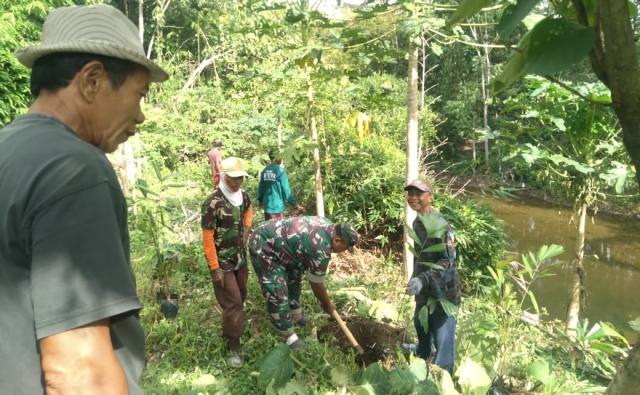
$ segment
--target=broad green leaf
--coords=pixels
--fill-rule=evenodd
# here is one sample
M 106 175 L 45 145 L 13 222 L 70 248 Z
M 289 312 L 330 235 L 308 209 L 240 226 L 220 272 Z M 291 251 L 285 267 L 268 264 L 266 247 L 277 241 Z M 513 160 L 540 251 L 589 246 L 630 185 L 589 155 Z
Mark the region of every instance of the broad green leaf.
M 553 375 L 549 366 L 549 362 L 545 361 L 537 361 L 525 367 L 526 372 L 531 376 L 535 378 L 541 382 L 548 387 L 552 385 L 553 381 Z
M 359 301 L 358 304 L 358 315 L 365 318 L 369 317 L 369 313 L 371 305 L 365 301 Z
M 504 269 L 507 265 L 515 259 L 515 255 L 511 254 L 509 255 L 508 255 L 503 259 L 501 260 L 497 260 L 495 263 L 496 268 L 500 270 Z
M 306 385 L 299 380 L 295 378 L 288 382 L 285 387 L 278 391 L 278 395 L 308 395 L 309 391 L 307 390 Z
M 389 392 L 390 384 L 388 380 L 389 372 L 378 363 L 374 363 L 369 365 L 360 377 L 356 386 L 350 388 L 355 395 L 387 395 Z
M 422 242 L 413 228 L 407 225 L 405 225 L 405 230 L 406 228 L 407 233 L 414 242 L 417 245 L 421 246 L 422 244 Z
M 444 267 L 440 265 L 430 262 L 417 262 L 420 264 L 425 265 L 431 268 L 438 270 L 444 270 Z
M 459 382 L 465 394 L 474 395 L 486 394 L 490 387 L 491 387 L 492 381 L 484 369 L 470 358 L 466 357 L 462 362 L 455 374 L 459 377 Z
M 479 12 L 484 8 L 488 6 L 492 3 L 492 0 L 463 0 L 459 5 L 454 13 L 451 17 L 447 22 L 447 27 L 451 28 L 463 19 L 471 17 Z
M 531 36 L 527 53 L 527 71 L 534 74 L 545 75 L 552 74 L 566 69 L 583 60 L 592 48 L 595 41 L 595 32 L 593 28 L 572 23 L 564 19 L 555 19 L 547 18 L 536 25 L 531 32 Z
M 453 304 L 453 303 L 446 299 L 438 299 L 443 308 L 443 309 L 448 316 L 452 316 L 456 317 L 458 316 L 459 308 Z
M 539 308 L 535 297 L 532 291 L 530 289 L 528 293 L 529 294 L 531 301 L 537 314 L 540 314 Z
M 527 32 L 518 44 L 518 50 L 512 51 L 507 59 L 501 73 L 496 76 L 491 82 L 490 86 L 491 92 L 494 95 L 504 90 L 515 81 L 520 79 L 526 74 L 527 62 L 527 56 L 526 54 L 529 47 L 529 40 L 531 37 L 531 32 Z
M 552 121 L 560 131 L 566 131 L 566 127 L 564 123 L 564 119 L 555 117 L 551 119 Z
M 628 322 L 631 328 L 635 331 L 639 333 L 640 333 L 640 316 L 635 319 L 631 321 Z
M 427 231 L 428 237 L 433 238 L 444 238 L 444 234 L 446 230 L 447 221 L 439 215 L 435 213 L 422 213 L 417 215 L 420 220 Z
M 638 8 L 637 6 L 633 1 L 629 0 L 628 3 L 629 12 L 631 19 L 634 19 L 638 17 Z
M 159 196 L 158 193 L 154 192 L 153 190 L 149 189 L 146 180 L 142 179 L 138 179 L 138 181 L 137 185 L 143 194 L 144 197 L 147 198 L 149 194 L 157 196 Z
M 425 332 L 425 333 L 428 332 L 429 324 L 428 320 L 429 312 L 428 308 L 427 306 L 423 306 L 420 310 L 418 314 L 418 317 L 419 321 Z
M 624 343 L 628 345 L 626 338 L 623 336 L 618 332 L 608 325 L 603 322 L 599 322 L 606 335 L 611 337 L 615 337 L 619 339 Z
M 597 350 L 601 351 L 607 354 L 612 356 L 616 354 L 616 350 L 617 348 L 610 344 L 595 341 L 590 343 L 590 347 Z
M 445 250 L 446 246 L 446 244 L 444 243 L 439 243 L 423 249 L 422 248 L 422 252 L 440 252 Z
M 390 389 L 390 393 L 397 394 L 411 394 L 415 393 L 416 381 L 409 369 L 408 365 L 403 363 L 396 365 L 394 369 L 390 373 L 389 377 Z
M 398 319 L 398 312 L 394 306 L 382 300 L 376 300 L 372 305 L 368 312 L 368 316 L 378 319 L 386 318 L 390 319 L 394 321 Z
M 416 381 L 419 382 L 426 380 L 427 376 L 427 368 L 425 360 L 421 358 L 415 358 L 411 360 L 409 369 Z
M 270 382 L 274 379 L 274 388 L 281 388 L 290 380 L 294 370 L 294 366 L 293 363 L 289 357 L 291 351 L 290 347 L 285 344 L 279 344 L 272 349 L 262 360 L 260 367 L 260 375 L 258 378 L 258 383 L 262 389 L 266 389 Z
M 523 20 L 537 4 L 541 0 L 518 0 L 516 4 L 512 4 L 506 7 L 500 19 L 497 29 L 500 36 L 506 39 Z
M 442 391 L 441 395 L 460 395 L 458 391 L 457 391 L 455 387 L 452 379 L 451 376 L 448 371 L 444 370 L 442 370 L 442 374 L 440 386 Z M 464 394 L 467 395 L 469 394 Z
M 538 252 L 537 257 L 539 261 L 543 261 L 552 258 L 561 254 L 564 252 L 564 248 L 562 246 L 553 244 L 552 245 L 546 246 L 546 245 L 541 247 Z
M 163 177 L 162 176 L 160 168 L 157 162 L 153 161 L 152 162 L 152 166 L 159 181 L 164 181 Z
M 331 369 L 331 376 L 330 381 L 334 386 L 339 387 L 349 386 L 353 384 L 351 369 L 347 366 L 341 365 Z

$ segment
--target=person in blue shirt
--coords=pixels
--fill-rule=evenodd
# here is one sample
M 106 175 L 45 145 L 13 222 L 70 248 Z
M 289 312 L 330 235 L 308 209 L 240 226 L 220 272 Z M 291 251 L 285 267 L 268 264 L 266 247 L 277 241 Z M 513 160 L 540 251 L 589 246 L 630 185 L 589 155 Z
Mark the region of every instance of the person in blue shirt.
M 301 207 L 297 202 L 291 191 L 289 185 L 287 172 L 283 167 L 283 159 L 275 156 L 274 150 L 269 151 L 269 157 L 272 163 L 265 167 L 260 176 L 257 199 L 259 203 L 259 207 L 264 209 L 265 216 L 265 220 L 269 220 L 284 217 L 285 205 L 285 200 L 289 202 L 296 210 L 303 211 Z

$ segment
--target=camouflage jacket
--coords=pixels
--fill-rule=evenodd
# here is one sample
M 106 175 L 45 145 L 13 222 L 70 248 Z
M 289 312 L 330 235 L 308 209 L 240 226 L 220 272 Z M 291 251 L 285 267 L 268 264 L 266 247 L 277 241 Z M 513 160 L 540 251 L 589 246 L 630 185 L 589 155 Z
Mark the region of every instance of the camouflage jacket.
M 216 249 L 217 258 L 221 268 L 227 270 L 237 268 L 246 263 L 246 252 L 243 246 L 243 219 L 245 212 L 249 209 L 251 202 L 247 193 L 243 189 L 243 204 L 239 207 L 234 206 L 228 202 L 220 189 L 215 189 L 213 193 L 203 203 L 201 211 L 202 215 L 201 220 L 201 225 L 203 229 L 210 229 L 214 230 L 214 242 Z
M 422 242 L 422 246 L 415 245 L 415 250 L 419 253 L 419 257 L 414 260 L 414 266 L 413 277 L 419 278 L 423 284 L 422 290 L 416 297 L 417 304 L 425 304 L 430 296 L 432 296 L 437 299 L 446 299 L 459 307 L 461 300 L 460 280 L 457 268 L 455 244 L 455 239 L 453 231 L 449 223 L 447 221 L 443 238 L 429 237 L 426 229 L 419 217 L 414 220 L 413 227 L 414 230 Z M 434 252 L 429 252 L 423 251 L 427 248 L 441 243 L 445 243 L 445 247 L 442 251 Z M 435 263 L 444 269 L 437 269 L 426 265 L 421 262 L 426 262 Z M 443 215 L 436 212 L 439 218 L 446 221 Z
M 262 223 L 255 229 L 250 242 L 251 253 L 262 258 L 264 272 L 268 273 L 278 265 L 283 265 L 289 270 L 298 270 L 305 271 L 309 281 L 317 283 L 324 282 L 332 251 L 331 239 L 334 231 L 334 224 L 325 218 L 312 216 L 299 216 L 268 221 Z

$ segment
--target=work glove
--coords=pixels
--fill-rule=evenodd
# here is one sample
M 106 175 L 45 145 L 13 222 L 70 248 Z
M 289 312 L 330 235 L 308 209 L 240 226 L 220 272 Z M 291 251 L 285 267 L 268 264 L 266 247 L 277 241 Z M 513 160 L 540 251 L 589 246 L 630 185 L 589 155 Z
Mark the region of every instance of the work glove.
M 407 293 L 410 295 L 417 295 L 421 290 L 423 286 L 422 282 L 417 278 L 413 277 L 408 283 L 407 286 Z

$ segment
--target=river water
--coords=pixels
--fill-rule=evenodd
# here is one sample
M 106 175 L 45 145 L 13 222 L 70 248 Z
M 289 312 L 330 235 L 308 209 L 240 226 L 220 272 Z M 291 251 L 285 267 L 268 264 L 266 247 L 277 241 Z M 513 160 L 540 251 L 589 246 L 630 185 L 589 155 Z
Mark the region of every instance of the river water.
M 637 339 L 638 335 L 628 326 L 628 321 L 640 316 L 640 255 L 640 221 L 629 217 L 617 216 L 598 213 L 595 217 L 589 216 L 586 230 L 585 257 L 584 264 L 587 276 L 587 292 L 586 307 L 581 312 L 581 318 L 589 318 L 589 326 L 598 321 L 608 322 L 629 339 Z M 538 250 L 541 245 L 559 244 L 566 250 L 559 258 L 568 264 L 572 258 L 576 237 L 577 215 L 572 223 L 573 212 L 571 208 L 560 207 L 538 200 L 524 197 L 515 199 L 484 197 L 474 197 L 474 199 L 488 203 L 497 217 L 503 220 L 510 244 L 509 250 L 524 253 Z M 546 318 L 564 320 L 569 297 L 571 278 L 570 271 L 562 266 L 556 266 L 551 269 L 554 276 L 537 280 L 532 289 L 540 306 L 544 306 L 550 315 Z

